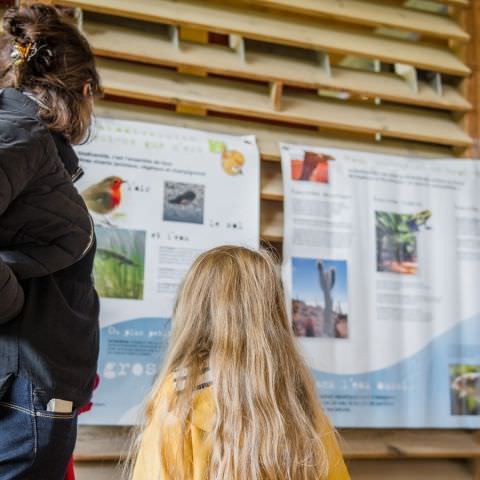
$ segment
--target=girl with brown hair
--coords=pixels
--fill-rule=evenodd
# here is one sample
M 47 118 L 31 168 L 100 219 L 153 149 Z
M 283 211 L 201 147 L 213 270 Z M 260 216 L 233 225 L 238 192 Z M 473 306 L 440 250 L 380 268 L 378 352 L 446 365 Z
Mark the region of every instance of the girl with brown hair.
M 259 252 L 240 247 L 224 246 L 209 251 L 199 256 L 187 274 L 179 293 L 174 312 L 172 337 L 164 369 L 151 393 L 146 410 L 146 425 L 137 443 L 132 460 L 134 480 L 347 480 L 349 476 L 337 443 L 336 435 L 319 404 L 314 382 L 296 346 L 291 324 L 287 317 L 283 292 L 274 261 L 264 250 Z
M 99 80 L 90 46 L 72 22 L 51 6 L 36 4 L 7 10 L 3 19 L 3 34 L 0 39 L 0 184 L 0 479 L 63 480 L 76 439 L 77 409 L 89 401 L 95 377 L 98 351 L 98 298 L 93 286 L 92 273 L 95 244 L 93 224 L 84 203 L 73 184 L 82 172 L 71 144 L 79 143 L 88 136 L 93 106 L 92 97 L 100 91 Z

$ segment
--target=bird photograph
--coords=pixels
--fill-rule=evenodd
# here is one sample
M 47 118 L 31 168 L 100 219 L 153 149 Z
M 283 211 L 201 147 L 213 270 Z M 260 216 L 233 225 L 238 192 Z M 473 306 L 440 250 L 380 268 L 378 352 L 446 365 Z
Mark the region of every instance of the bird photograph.
M 181 205 L 186 206 L 191 204 L 196 198 L 196 194 L 192 190 L 188 190 L 173 198 L 169 199 L 169 203 L 177 205 Z
M 100 221 L 108 225 L 112 226 L 111 215 L 118 209 L 122 203 L 123 196 L 122 187 L 127 182 L 118 176 L 111 176 L 105 178 L 99 182 L 89 186 L 81 194 L 89 210 L 100 217 Z
M 164 185 L 164 196 L 163 221 L 169 221 L 200 224 L 203 224 L 204 218 L 204 204 L 205 186 L 201 185 L 167 181 Z

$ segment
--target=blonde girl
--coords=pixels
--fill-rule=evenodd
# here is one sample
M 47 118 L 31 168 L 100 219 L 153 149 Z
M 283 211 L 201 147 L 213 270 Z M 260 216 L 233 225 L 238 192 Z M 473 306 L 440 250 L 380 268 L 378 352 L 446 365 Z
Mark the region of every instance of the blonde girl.
M 348 474 L 334 432 L 320 406 L 311 375 L 297 349 L 285 306 L 284 295 L 274 262 L 268 253 L 232 246 L 223 246 L 201 254 L 187 273 L 174 310 L 172 338 L 164 369 L 151 393 L 146 410 L 146 425 L 138 440 L 133 460 L 133 480 L 349 480 Z

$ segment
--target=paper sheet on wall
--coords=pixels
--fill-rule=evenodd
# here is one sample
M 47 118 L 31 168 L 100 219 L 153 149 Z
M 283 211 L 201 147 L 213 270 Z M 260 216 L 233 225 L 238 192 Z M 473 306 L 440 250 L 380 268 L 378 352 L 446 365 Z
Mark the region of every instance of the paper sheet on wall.
M 285 200 L 283 277 L 293 326 L 308 364 L 312 368 L 325 409 L 338 427 L 480 427 L 480 162 L 408 159 L 369 153 L 283 144 L 281 148 Z
M 174 298 L 181 279 L 195 258 L 203 251 L 222 244 L 238 244 L 258 248 L 259 236 L 259 154 L 254 136 L 238 137 L 146 123 L 101 118 L 96 121 L 96 134 L 93 141 L 76 149 L 86 175 L 76 184 L 89 208 L 95 222 L 98 247 L 94 271 L 96 287 L 101 299 L 101 342 L 99 363 L 100 385 L 94 395 L 92 412 L 79 418 L 85 424 L 132 424 L 138 420 L 141 407 L 161 364 L 169 336 Z

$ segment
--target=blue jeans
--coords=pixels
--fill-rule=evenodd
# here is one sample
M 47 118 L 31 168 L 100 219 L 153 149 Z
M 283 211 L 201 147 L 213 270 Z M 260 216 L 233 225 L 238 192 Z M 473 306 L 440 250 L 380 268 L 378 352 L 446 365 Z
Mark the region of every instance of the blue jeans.
M 75 445 L 77 428 L 77 411 L 67 414 L 48 412 L 46 408 L 49 399 L 43 391 L 35 387 L 32 382 L 24 378 L 11 376 L 10 378 L 0 379 L 0 480 L 64 480 L 67 466 Z

